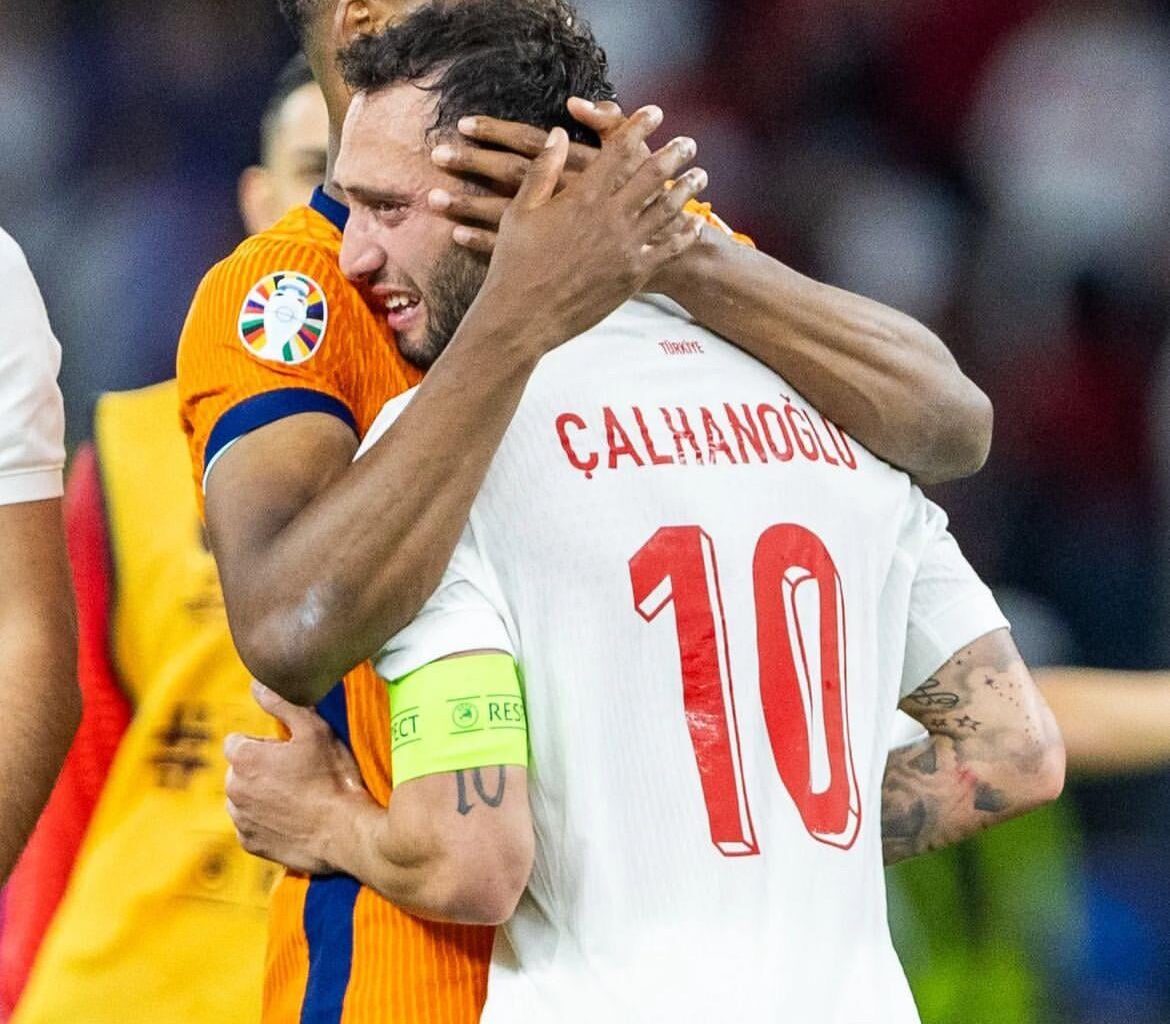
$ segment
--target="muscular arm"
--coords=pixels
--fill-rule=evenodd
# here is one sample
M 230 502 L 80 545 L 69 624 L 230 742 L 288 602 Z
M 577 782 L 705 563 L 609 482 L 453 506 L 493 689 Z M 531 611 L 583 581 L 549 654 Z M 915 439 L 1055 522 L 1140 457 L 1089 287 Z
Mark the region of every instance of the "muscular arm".
M 872 451 L 926 484 L 968 476 L 981 468 L 989 453 L 993 415 L 989 399 L 962 372 L 941 340 L 916 320 L 876 302 L 817 282 L 709 227 L 698 245 L 666 268 L 650 286 L 678 301 L 704 326 L 730 340 L 784 377 L 814 405 Z M 460 126 L 466 136 L 492 148 L 463 143 L 434 151 L 435 158 L 449 169 L 502 183 L 519 180 L 526 158 L 540 152 L 546 134 L 529 126 L 479 116 Z M 441 207 L 450 218 L 490 226 L 505 206 L 499 198 L 449 194 Z M 572 115 L 604 136 L 624 121 L 617 104 L 592 105 L 576 99 L 569 102 Z M 489 252 L 494 241 L 491 230 L 477 227 L 466 245 Z M 587 146 L 573 151 L 577 166 L 587 166 L 590 158 Z
M 342 422 L 324 414 L 297 415 L 243 437 L 220 460 L 208 480 L 206 514 L 234 636 L 242 658 L 255 675 L 284 696 L 301 704 L 315 703 L 348 671 L 407 623 L 438 584 L 492 458 L 510 422 L 536 360 L 536 347 L 521 329 L 502 320 L 490 306 L 471 314 L 398 421 L 364 458 L 351 465 L 358 441 Z
M 426 776 L 395 787 L 387 809 L 377 804 L 363 787 L 353 759 L 317 713 L 290 704 L 258 686 L 255 693 L 262 706 L 288 726 L 290 741 L 275 743 L 235 736 L 227 738 L 229 808 L 241 842 L 247 851 L 310 874 L 347 873 L 405 910 L 426 919 L 493 926 L 510 918 L 526 885 L 533 861 L 534 839 L 528 803 L 526 769 L 518 766 L 491 767 Z
M 423 918 L 467 924 L 498 925 L 510 919 L 527 883 L 532 867 L 534 840 L 528 807 L 526 769 L 515 766 L 500 766 L 437 775 L 415 780 L 395 789 L 387 811 L 368 801 L 327 832 L 327 859 L 333 869 L 348 873 L 403 909 Z
M 921 483 L 936 483 L 969 475 L 982 468 L 990 448 L 993 414 L 989 399 L 963 374 L 946 346 L 928 329 L 910 317 L 874 301 L 809 279 L 770 257 L 708 228 L 701 241 L 668 276 L 667 292 L 706 327 L 732 341 L 785 378 L 819 410 L 878 455 L 909 473 Z
M 80 701 L 76 678 L 77 630 L 59 499 L 0 507 L 0 615 L 0 881 L 8 876 L 49 795 L 80 719 Z
M 953 656 L 934 676 L 903 701 L 900 708 L 928 730 L 927 739 L 890 753 L 883 785 L 882 836 L 887 865 L 959 842 L 990 826 L 1025 813 L 1059 796 L 1064 780 L 1064 748 L 1054 718 L 1019 655 L 1007 629 L 988 634 Z
M 1170 672 L 1118 672 L 1073 668 L 1037 669 L 1036 679 L 1051 707 L 1064 736 L 1070 772 L 1084 775 L 1109 775 L 1153 770 L 1170 764 Z

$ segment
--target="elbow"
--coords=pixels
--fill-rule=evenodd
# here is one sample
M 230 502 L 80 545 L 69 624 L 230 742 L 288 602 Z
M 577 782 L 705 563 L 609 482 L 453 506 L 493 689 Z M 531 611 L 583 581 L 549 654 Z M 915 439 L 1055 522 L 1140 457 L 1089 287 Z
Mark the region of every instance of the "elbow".
M 306 707 L 314 706 L 331 691 L 339 680 L 339 674 L 324 671 L 312 645 L 313 637 L 306 631 L 295 627 L 290 616 L 270 612 L 256 622 L 232 622 L 233 639 L 242 662 L 254 678 L 289 702 Z
M 1065 787 L 1067 764 L 1067 751 L 1063 740 L 1058 733 L 1046 754 L 1044 765 L 1037 783 L 1037 794 L 1040 805 L 1053 802 L 1060 798 Z
M 935 429 L 929 432 L 932 455 L 925 460 L 930 468 L 918 475 L 920 483 L 937 484 L 970 477 L 980 471 L 986 463 L 990 453 L 994 426 L 994 408 L 988 396 L 970 380 L 963 376 L 959 390 L 950 400 L 940 403 L 935 413 Z
M 1054 734 L 1046 740 L 1038 753 L 1036 767 L 1026 775 L 1018 796 L 1020 813 L 1026 813 L 1056 801 L 1062 795 L 1066 777 L 1066 748 L 1060 734 L 1054 730 Z
M 965 395 L 956 405 L 959 409 L 960 436 L 954 441 L 956 478 L 973 475 L 983 468 L 990 456 L 994 425 L 994 407 L 989 397 L 972 382 L 966 380 Z
M 461 924 L 494 927 L 505 924 L 514 914 L 524 890 L 524 886 L 515 886 L 509 879 L 500 878 L 478 889 L 473 893 L 464 893 L 451 900 L 444 913 L 447 919 Z
M 471 858 L 452 859 L 439 880 L 432 910 L 437 918 L 461 924 L 496 927 L 511 919 L 527 886 L 533 863 L 533 844 L 529 835 L 526 842 L 523 838 L 491 855 L 485 854 Z

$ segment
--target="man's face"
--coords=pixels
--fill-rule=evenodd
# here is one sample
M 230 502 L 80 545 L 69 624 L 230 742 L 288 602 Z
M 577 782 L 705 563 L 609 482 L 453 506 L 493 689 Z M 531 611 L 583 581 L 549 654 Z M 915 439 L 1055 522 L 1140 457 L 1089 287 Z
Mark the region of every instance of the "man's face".
M 241 210 L 248 231 L 253 234 L 268 228 L 291 209 L 308 202 L 314 190 L 324 179 L 329 128 L 327 110 L 323 94 L 317 85 L 309 83 L 290 94 L 281 106 L 268 130 L 263 165 L 247 169 L 240 183 Z
M 346 196 L 351 211 L 341 253 L 341 269 L 352 281 L 364 283 L 385 315 L 404 356 L 419 367 L 428 369 L 445 347 L 477 295 L 487 273 L 488 260 L 453 243 L 451 223 L 428 208 L 428 195 L 435 187 L 457 192 L 465 187 L 460 180 L 436 167 L 431 160 L 431 145 L 425 134 L 434 117 L 434 96 L 412 85 L 405 84 L 355 98 L 346 119 L 334 179 Z

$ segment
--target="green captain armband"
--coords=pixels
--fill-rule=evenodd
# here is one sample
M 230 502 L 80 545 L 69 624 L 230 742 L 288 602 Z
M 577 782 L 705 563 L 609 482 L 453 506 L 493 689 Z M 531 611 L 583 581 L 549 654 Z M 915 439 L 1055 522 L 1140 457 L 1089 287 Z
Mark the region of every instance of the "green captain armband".
M 529 764 L 526 710 L 517 666 L 513 658 L 502 653 L 454 658 L 433 663 L 389 684 L 391 727 L 391 762 L 393 782 L 396 786 L 423 776 L 509 764 L 525 767 Z

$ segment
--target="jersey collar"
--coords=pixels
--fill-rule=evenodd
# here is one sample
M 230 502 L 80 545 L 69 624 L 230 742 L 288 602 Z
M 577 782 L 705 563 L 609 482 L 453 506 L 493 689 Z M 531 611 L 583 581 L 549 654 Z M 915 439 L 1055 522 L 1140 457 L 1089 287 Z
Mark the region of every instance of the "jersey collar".
M 318 187 L 314 192 L 309 204 L 311 208 L 331 222 L 340 232 L 344 232 L 350 211 L 347 206 L 331 197 L 324 192 L 323 187 Z

